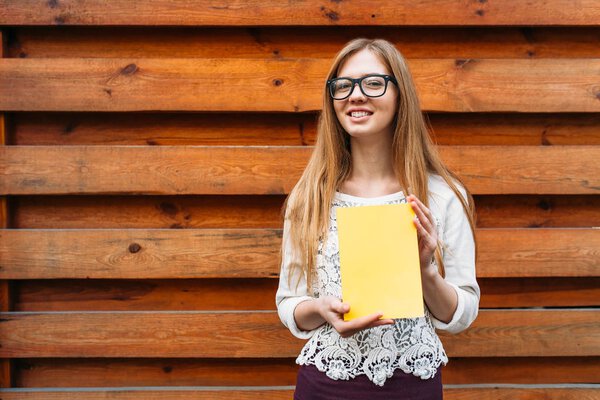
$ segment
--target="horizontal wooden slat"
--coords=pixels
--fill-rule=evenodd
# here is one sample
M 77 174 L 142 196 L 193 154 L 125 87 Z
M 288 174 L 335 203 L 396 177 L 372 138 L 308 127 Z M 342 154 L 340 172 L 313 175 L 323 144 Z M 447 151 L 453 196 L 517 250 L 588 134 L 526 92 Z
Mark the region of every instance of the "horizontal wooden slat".
M 264 145 L 289 146 L 314 145 L 316 137 L 316 113 L 141 113 L 134 116 L 128 113 L 33 113 L 15 113 L 11 115 L 11 130 L 10 145 L 185 145 L 196 145 L 217 146 L 228 145 L 249 146 Z M 567 129 L 570 134 L 593 141 L 591 135 L 598 134 L 598 144 L 600 144 L 600 115 L 595 123 L 594 114 L 576 114 L 580 117 L 574 127 Z M 576 140 L 573 144 L 579 144 Z
M 0 25 L 200 25 L 212 25 L 216 26 L 231 25 L 253 26 L 260 25 L 593 25 L 598 26 L 600 18 L 600 7 L 595 0 L 578 0 L 577 10 L 573 10 L 573 3 L 567 0 L 556 0 L 540 2 L 524 2 L 517 0 L 471 1 L 451 0 L 433 1 L 383 0 L 368 3 L 355 1 L 333 2 L 324 3 L 313 0 L 298 2 L 263 1 L 221 2 L 153 0 L 134 5 L 126 0 L 114 0 L 108 2 L 97 0 L 63 0 L 59 2 L 43 3 L 33 0 L 0 0 L 0 9 L 4 10 L 0 19 Z
M 161 390 L 156 388 L 144 389 L 115 388 L 111 390 L 103 389 L 90 390 L 72 389 L 45 390 L 19 389 L 0 389 L 2 400 L 103 400 L 109 399 L 120 400 L 226 400 L 234 399 L 245 400 L 290 400 L 293 396 L 293 387 L 261 387 L 257 388 L 231 387 L 225 387 L 215 388 L 198 386 L 190 388 L 166 388 Z M 576 392 L 585 394 L 586 390 Z
M 600 57 L 600 30 L 592 27 L 571 26 L 567 27 L 498 27 L 467 27 L 463 26 L 433 27 L 379 26 L 342 26 L 232 27 L 223 27 L 219 29 L 196 27 L 114 27 L 110 26 L 96 27 L 62 26 L 59 30 L 52 27 L 13 27 L 8 38 L 6 57 L 11 58 L 142 57 L 243 58 L 321 58 L 332 59 L 345 43 L 355 37 L 384 38 L 392 42 L 408 58 L 577 58 Z
M 478 249 L 477 276 L 482 277 L 529 277 L 552 276 L 600 276 L 600 229 L 477 229 Z
M 119 195 L 99 196 L 38 195 L 34 196 L 11 196 L 11 227 L 18 229 L 128 229 L 187 228 L 212 229 L 281 228 L 281 210 L 285 195 L 246 195 L 134 196 Z M 569 228 L 578 227 L 587 228 L 600 226 L 600 195 L 476 195 L 477 226 L 481 228 Z
M 70 230 L 48 231 L 22 230 L 0 230 L 0 279 L 63 278 L 212 278 L 216 277 L 235 278 L 243 277 L 260 278 L 278 276 L 279 250 L 281 243 L 281 229 L 233 230 L 176 230 Z M 35 242 L 35 251 L 30 247 Z
M 42 313 L 0 312 L 0 357 L 187 357 L 215 357 L 219 358 L 240 357 L 286 358 L 296 356 L 304 342 L 295 339 L 281 323 L 276 312 L 152 312 L 71 312 Z M 453 357 L 568 356 L 600 356 L 600 309 L 579 310 L 480 310 L 478 318 L 468 330 L 456 335 L 440 334 L 448 355 Z
M 481 290 L 480 307 L 485 308 L 559 307 L 598 306 L 600 295 L 600 278 L 481 278 L 477 278 Z
M 288 193 L 301 175 L 312 149 L 308 146 L 276 147 L 124 146 L 6 146 L 0 149 L 0 194 L 164 194 L 279 194 Z M 440 148 L 442 157 L 449 167 L 459 174 L 473 194 L 596 194 L 600 192 L 600 146 L 445 146 Z
M 103 278 L 133 279 L 148 278 L 254 278 L 277 277 L 279 273 L 281 236 L 281 229 L 207 230 L 38 230 L 9 229 L 0 231 L 0 279 L 16 279 Z M 600 229 L 483 229 L 477 231 L 479 254 L 477 272 L 479 277 L 507 277 L 600 276 Z
M 321 109 L 324 79 L 331 63 L 330 59 L 287 59 L 275 60 L 218 58 L 210 59 L 104 58 L 36 59 L 0 59 L 0 109 L 11 111 L 299 111 L 312 111 Z M 429 111 L 468 112 L 497 111 L 542 112 L 600 112 L 600 90 L 598 77 L 600 58 L 589 59 L 540 59 L 534 60 L 502 59 L 412 59 L 408 61 L 413 74 L 423 109 Z
M 51 146 L 8 146 L 0 149 L 0 170 L 3 178 L 0 182 L 1 194 L 68 193 L 118 193 L 123 191 L 133 194 L 281 194 L 289 192 L 300 176 L 312 149 L 307 147 L 194 147 L 132 146 L 98 146 L 88 147 L 70 146 L 59 148 Z
M 225 279 L 182 279 L 160 280 L 141 279 L 59 280 L 13 280 L 13 311 L 144 311 L 149 310 L 172 311 L 184 311 L 188 310 L 201 311 L 242 311 L 273 310 L 278 279 L 223 278 Z M 572 285 L 585 295 L 586 284 Z M 567 306 L 578 305 L 587 305 L 580 300 L 577 304 L 572 302 Z M 595 300 L 594 293 L 586 295 Z
M 188 310 L 225 311 L 235 310 L 239 311 L 272 310 L 279 280 L 270 278 L 258 279 L 238 278 L 202 279 L 173 279 L 167 280 L 145 279 L 56 279 L 18 280 L 12 281 L 13 289 L 13 311 L 143 311 L 147 310 L 176 311 Z M 600 278 L 581 277 L 583 278 L 477 278 L 481 291 L 480 308 L 563 307 L 582 307 L 597 306 L 600 295 Z
M 86 229 L 97 228 L 130 229 L 169 228 L 182 229 L 189 228 L 212 229 L 281 228 L 282 217 L 281 213 L 285 195 L 206 195 L 194 196 L 158 195 L 134 196 L 118 195 L 96 196 L 43 196 L 11 196 L 12 214 L 12 222 L 10 226 L 14 228 L 49 229 Z M 587 206 L 595 210 L 593 202 Z M 584 199 L 594 198 L 597 196 L 585 196 Z M 600 195 L 596 201 L 600 207 Z
M 510 228 L 521 227 L 525 228 L 556 227 L 595 227 L 600 226 L 600 196 L 594 195 L 546 195 L 542 196 L 534 195 L 474 195 L 477 214 L 477 226 L 483 228 Z M 61 214 L 68 220 L 66 209 Z M 86 225 L 81 227 L 89 227 L 89 218 Z M 31 217 L 39 219 L 39 214 Z
M 129 386 L 184 386 L 188 385 L 209 386 L 270 386 L 295 385 L 298 367 L 294 358 L 284 359 L 114 359 L 107 358 L 73 359 L 40 358 L 15 359 L 15 387 L 124 387 Z M 576 383 L 596 382 L 599 378 L 597 372 L 600 367 L 600 357 L 502 357 L 490 358 L 451 358 L 448 364 L 442 368 L 443 384 L 474 384 L 497 383 L 529 384 Z M 81 376 L 85 376 L 85 380 L 81 380 Z
M 55 391 L 34 389 L 4 389 L 0 390 L 3 400 L 75 400 L 83 399 L 88 400 L 104 400 L 108 398 L 116 400 L 137 400 L 141 399 L 156 400 L 228 400 L 233 398 L 243 400 L 252 400 L 256 399 L 265 400 L 290 400 L 293 396 L 293 388 L 271 387 L 264 387 L 256 389 L 228 387 L 210 388 L 189 387 L 170 389 L 141 389 L 117 388 L 110 390 L 96 390 L 60 389 Z M 562 385 L 558 386 L 546 385 L 528 387 L 519 385 L 510 385 L 506 387 L 499 387 L 492 385 L 481 387 L 454 387 L 446 385 L 444 389 L 444 398 L 450 400 L 541 400 L 550 399 L 573 400 L 596 400 L 600 394 L 600 385 Z
M 14 145 L 236 145 L 251 146 L 255 145 L 284 146 L 315 145 L 317 113 L 148 113 L 136 114 L 134 119 L 127 113 L 68 113 L 26 112 L 11 114 L 11 127 L 7 144 Z M 588 113 L 533 114 L 485 113 L 427 113 L 433 132 L 432 138 L 441 145 L 600 145 L 600 114 Z

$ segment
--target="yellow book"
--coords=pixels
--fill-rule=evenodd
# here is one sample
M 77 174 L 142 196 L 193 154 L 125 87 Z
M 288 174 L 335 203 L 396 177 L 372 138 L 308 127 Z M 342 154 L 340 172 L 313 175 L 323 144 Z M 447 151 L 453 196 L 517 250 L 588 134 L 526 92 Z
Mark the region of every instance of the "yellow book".
M 382 311 L 384 318 L 411 318 L 424 316 L 424 309 L 416 228 L 413 222 L 415 215 L 410 204 L 389 204 L 375 206 L 341 207 L 336 208 L 340 260 L 342 295 L 343 301 L 350 304 L 350 312 L 344 315 L 344 320 L 348 320 Z

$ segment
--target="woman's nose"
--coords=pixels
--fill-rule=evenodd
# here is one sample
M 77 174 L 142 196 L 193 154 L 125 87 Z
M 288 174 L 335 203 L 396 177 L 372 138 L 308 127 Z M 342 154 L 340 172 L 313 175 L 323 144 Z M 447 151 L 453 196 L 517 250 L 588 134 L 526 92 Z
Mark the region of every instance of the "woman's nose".
M 362 92 L 358 83 L 355 83 L 351 95 L 349 96 L 349 100 L 352 101 L 363 101 L 367 98 L 366 97 Z

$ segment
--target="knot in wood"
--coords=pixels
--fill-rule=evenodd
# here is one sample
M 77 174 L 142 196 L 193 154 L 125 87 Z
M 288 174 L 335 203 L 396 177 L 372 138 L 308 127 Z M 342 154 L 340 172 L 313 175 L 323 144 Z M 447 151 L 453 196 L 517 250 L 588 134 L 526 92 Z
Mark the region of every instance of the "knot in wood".
M 273 82 L 274 85 L 277 86 L 281 86 L 283 84 L 283 80 L 279 79 L 274 79 Z
M 121 73 L 124 75 L 130 75 L 135 73 L 138 69 L 137 65 L 133 63 L 128 65 L 121 70 Z
M 140 245 L 136 243 L 133 243 L 129 245 L 128 249 L 130 253 L 136 253 L 140 251 L 141 250 L 141 246 Z

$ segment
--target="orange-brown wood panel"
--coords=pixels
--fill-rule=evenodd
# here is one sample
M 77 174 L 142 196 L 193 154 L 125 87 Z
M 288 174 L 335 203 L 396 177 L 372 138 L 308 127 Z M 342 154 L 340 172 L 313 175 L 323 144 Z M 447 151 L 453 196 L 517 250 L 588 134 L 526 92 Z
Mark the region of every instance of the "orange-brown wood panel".
M 553 114 L 541 114 L 477 113 L 473 114 L 465 113 L 450 114 L 428 113 L 428 117 L 433 133 L 433 138 L 438 144 L 455 146 L 468 145 L 541 145 L 545 146 L 554 145 L 591 145 L 600 144 L 600 114 L 573 114 L 569 113 Z
M 0 258 L 4 265 L 0 267 L 0 278 L 16 279 L 101 278 L 133 279 L 138 278 L 250 278 L 277 277 L 279 273 L 281 238 L 281 230 L 270 229 L 184 230 L 177 229 L 157 230 L 62 230 L 42 231 L 18 229 L 0 232 Z
M 0 193 L 15 194 L 53 193 L 57 194 L 94 193 L 117 194 L 124 191 L 134 194 L 281 194 L 289 192 L 302 173 L 312 149 L 307 147 L 200 147 L 156 146 L 11 146 L 0 151 L 0 163 L 4 179 L 0 183 Z
M 154 311 L 150 312 L 9 312 L 0 314 L 0 339 L 3 345 L 0 349 L 0 357 L 200 357 L 219 358 L 242 357 L 289 358 L 297 355 L 304 342 L 293 338 L 287 329 L 281 325 L 276 312 L 213 312 L 191 311 L 165 312 Z M 594 356 L 599 356 L 598 331 L 600 324 L 600 312 L 595 309 L 552 310 L 482 310 L 470 329 L 455 335 L 439 333 L 448 355 L 454 357 Z
M 182 279 L 174 280 L 124 279 L 78 280 L 74 279 L 62 280 L 14 280 L 14 311 L 136 311 L 159 310 L 167 311 L 190 310 L 223 311 L 240 310 L 238 311 L 272 310 L 278 283 L 277 279 L 233 279 Z M 581 277 L 583 278 L 477 278 L 481 289 L 480 308 L 567 307 L 578 307 L 597 306 L 600 295 L 600 278 Z
M 0 280 L 0 312 L 12 311 L 12 286 L 10 281 L 6 280 Z M 0 359 L 0 388 L 11 387 L 13 382 L 13 364 L 11 360 L 7 359 Z M 7 196 L 0 196 L 0 229 L 5 229 L 9 227 L 9 209 L 8 202 L 9 200 Z M 0 111 L 0 146 L 8 145 L 7 118 L 6 114 Z M 7 29 L 0 29 L 0 59 L 6 57 Z
M 512 307 L 516 308 L 529 307 L 597 307 L 600 299 L 600 278 L 477 278 L 481 291 L 480 308 L 507 308 Z
M 317 0 L 290 2 L 249 0 L 242 3 L 226 1 L 217 5 L 210 2 L 187 1 L 174 3 L 168 0 L 153 0 L 134 5 L 126 0 L 113 0 L 108 3 L 98 0 L 63 0 L 59 2 L 41 3 L 35 0 L 0 0 L 0 8 L 5 10 L 0 19 L 0 25 L 176 25 L 183 26 L 209 25 L 213 26 L 258 25 L 560 25 L 597 25 L 600 18 L 600 7 L 595 0 L 579 0 L 577 5 L 580 12 L 572 12 L 573 3 L 567 0 L 544 1 L 543 5 L 515 0 L 466 1 L 458 0 L 420 1 L 402 0 L 384 0 L 368 3 L 356 1 L 330 2 L 325 5 Z
M 173 195 L 157 196 L 87 196 L 14 196 L 13 227 L 22 229 L 27 228 L 66 228 L 75 229 L 98 228 L 171 228 L 176 229 L 199 228 L 281 228 L 283 218 L 281 211 L 285 196 L 281 195 L 219 195 L 197 196 L 193 195 L 177 196 Z
M 490 278 L 515 277 L 584 276 L 600 276 L 600 229 L 553 229 L 480 229 L 476 231 L 478 248 L 477 271 L 478 276 Z
M 192 145 L 215 146 L 226 145 L 251 146 L 255 145 L 286 146 L 314 145 L 316 140 L 316 127 L 317 115 L 313 113 L 284 114 L 280 113 L 189 113 L 181 114 L 164 113 L 153 114 L 149 113 L 137 114 L 134 119 L 129 113 L 65 113 L 25 112 L 12 115 L 12 128 L 9 139 L 12 145 Z M 428 117 L 433 133 L 432 137 L 440 145 L 600 145 L 600 115 L 581 113 L 544 114 L 468 113 L 445 114 L 429 113 Z
M 255 278 L 278 277 L 280 265 L 281 230 L 277 229 L 141 230 L 30 230 L 19 229 L 0 231 L 0 258 L 4 265 L 0 267 L 0 279 L 83 279 L 190 278 Z M 479 277 L 600 277 L 600 229 L 554 229 L 477 229 L 478 247 L 477 271 Z
M 15 389 L 2 392 L 2 400 L 104 400 L 108 398 L 116 400 L 228 400 L 232 399 L 247 400 L 289 400 L 293 395 L 293 387 L 262 387 L 258 389 L 238 387 L 233 386 L 225 388 L 197 388 L 199 387 L 164 389 L 166 388 L 119 389 L 115 390 L 111 388 L 91 390 L 64 389 L 60 390 L 31 390 Z M 586 400 L 585 396 L 579 398 Z
M 291 112 L 319 110 L 322 106 L 323 83 L 331 61 L 320 59 L 284 59 L 280 60 L 219 58 L 211 59 L 173 58 L 169 59 L 147 58 L 73 58 L 48 59 L 0 59 L 0 89 L 5 95 L 0 98 L 0 109 L 15 111 L 282 111 Z M 600 112 L 597 71 L 600 66 L 600 59 L 468 59 L 410 59 L 409 63 L 421 101 L 422 108 L 427 111 L 472 112 L 492 111 L 545 112 Z M 215 85 L 215 76 L 220 77 Z
M 159 29 L 152 27 L 93 27 L 63 26 L 59 29 L 52 27 L 35 27 L 23 26 L 14 28 L 8 39 L 7 58 L 69 58 L 142 57 L 243 58 L 321 58 L 332 59 L 345 43 L 357 37 L 382 38 L 389 40 L 408 58 L 577 58 L 600 57 L 600 29 L 593 27 L 570 26 L 566 27 L 470 27 L 458 26 L 441 28 L 437 27 L 368 26 L 354 27 L 280 27 L 223 27 L 218 29 L 197 27 L 163 27 Z
M 173 311 L 193 310 L 216 311 L 240 311 L 273 310 L 275 306 L 275 295 L 278 283 L 277 279 L 187 279 L 165 280 L 134 279 L 68 280 L 24 280 L 16 281 L 14 311 L 146 311 L 150 310 Z
M 281 210 L 285 195 L 235 196 L 219 195 L 197 196 L 192 195 L 182 196 L 60 196 L 38 196 L 12 196 L 10 227 L 22 229 L 47 229 L 136 228 L 140 229 L 159 228 L 281 228 L 282 219 Z M 477 226 L 481 228 L 563 228 L 572 227 L 587 228 L 600 226 L 600 195 L 476 195 Z
M 443 371 L 443 384 L 491 384 L 496 383 L 515 384 L 598 383 L 597 371 L 600 366 L 600 357 L 495 357 L 485 358 L 475 357 L 477 358 L 451 358 Z
M 6 146 L 0 149 L 0 173 L 4 178 L 0 183 L 0 194 L 268 194 L 287 194 L 299 178 L 313 149 L 306 146 L 284 147 L 134 146 Z M 440 150 L 442 157 L 449 167 L 460 175 L 473 194 L 597 194 L 600 190 L 600 146 L 442 146 Z
M 248 146 L 259 145 L 282 146 L 298 146 L 315 143 L 316 114 L 248 113 L 143 113 L 133 116 L 129 113 L 34 113 L 15 113 L 12 143 L 16 145 L 190 145 L 218 146 L 227 145 Z
M 477 226 L 483 228 L 502 228 L 525 227 L 531 228 L 544 227 L 591 227 L 600 226 L 600 197 L 595 195 L 569 196 L 558 195 L 554 196 L 515 196 L 488 195 L 484 196 L 475 196 L 475 201 L 477 213 Z
M 268 386 L 296 385 L 297 366 L 294 358 L 284 359 L 96 359 L 75 359 L 34 358 L 15 360 L 16 368 L 15 387 L 116 387 L 139 386 Z M 510 357 L 484 358 L 451 358 L 442 371 L 444 384 L 487 384 L 492 383 L 521 384 L 589 383 L 597 381 L 597 371 L 600 366 L 600 357 Z M 81 376 L 85 376 L 85 380 L 81 380 Z
M 77 400 L 81 399 L 90 400 L 103 400 L 109 397 L 115 400 L 139 400 L 143 399 L 154 400 L 228 400 L 233 398 L 243 400 L 277 400 L 290 399 L 293 395 L 293 387 L 285 388 L 280 387 L 253 389 L 232 387 L 230 388 L 179 388 L 170 390 L 158 389 L 123 389 L 106 391 L 98 390 L 89 391 L 69 390 L 46 391 L 42 390 L 8 390 L 3 393 L 3 400 Z M 444 387 L 444 398 L 450 400 L 542 400 L 549 399 L 574 400 L 596 400 L 600 394 L 600 389 L 594 385 L 571 385 L 573 386 L 528 388 L 516 387 L 448 387 Z

